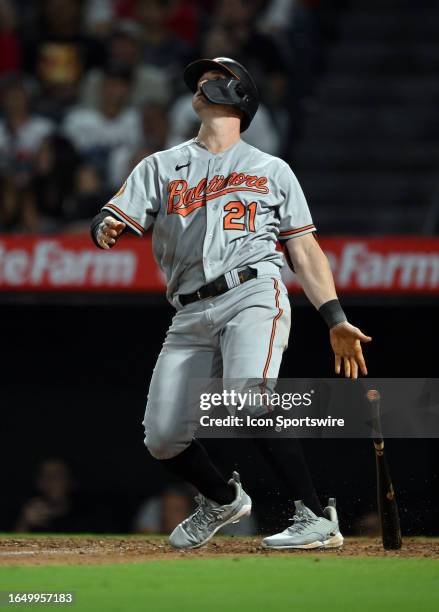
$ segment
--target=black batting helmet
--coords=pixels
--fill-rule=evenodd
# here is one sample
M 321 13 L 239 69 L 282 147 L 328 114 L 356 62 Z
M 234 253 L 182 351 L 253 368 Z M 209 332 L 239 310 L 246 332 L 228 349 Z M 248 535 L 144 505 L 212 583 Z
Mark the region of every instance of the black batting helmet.
M 189 64 L 184 71 L 184 80 L 186 84 L 193 93 L 197 92 L 199 78 L 206 72 L 213 70 L 222 70 L 229 78 L 218 81 L 208 81 L 202 85 L 201 90 L 208 100 L 213 103 L 231 105 L 239 109 L 243 114 L 240 131 L 245 131 L 249 126 L 257 111 L 259 104 L 259 94 L 255 83 L 249 72 L 238 62 L 225 56 L 212 59 L 200 59 Z

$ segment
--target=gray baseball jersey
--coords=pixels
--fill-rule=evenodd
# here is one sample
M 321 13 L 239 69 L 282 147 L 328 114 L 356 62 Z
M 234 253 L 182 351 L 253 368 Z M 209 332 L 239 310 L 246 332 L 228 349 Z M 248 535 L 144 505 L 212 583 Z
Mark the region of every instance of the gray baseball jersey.
M 189 390 L 200 379 L 238 380 L 258 388 L 262 385 L 268 389 L 277 379 L 283 352 L 287 346 L 290 328 L 290 307 L 287 291 L 279 275 L 284 256 L 276 249 L 277 241 L 300 236 L 315 230 L 304 195 L 292 171 L 284 161 L 264 153 L 240 140 L 224 152 L 214 155 L 194 139 L 176 147 L 147 157 L 134 170 L 120 190 L 104 208 L 123 221 L 140 236 L 153 224 L 153 254 L 166 276 L 168 298 L 177 308 L 151 379 L 144 421 L 146 447 L 155 458 L 164 459 L 177 455 L 189 445 L 199 424 Z M 215 297 L 197 301 L 183 307 L 178 296 L 191 293 L 224 274 L 230 290 Z M 247 265 L 257 270 L 257 277 L 240 285 L 237 271 Z
M 315 231 L 306 200 L 295 175 L 283 160 L 262 152 L 240 140 L 226 150 L 218 154 L 211 153 L 194 139 L 170 149 L 153 154 L 138 164 L 119 191 L 104 208 L 124 222 L 140 236 L 153 224 L 153 248 L 155 259 L 166 276 L 168 299 L 178 308 L 178 294 L 189 294 L 225 273 L 247 266 L 255 267 L 259 274 L 277 274 L 283 263 L 282 254 L 276 250 L 277 242 Z

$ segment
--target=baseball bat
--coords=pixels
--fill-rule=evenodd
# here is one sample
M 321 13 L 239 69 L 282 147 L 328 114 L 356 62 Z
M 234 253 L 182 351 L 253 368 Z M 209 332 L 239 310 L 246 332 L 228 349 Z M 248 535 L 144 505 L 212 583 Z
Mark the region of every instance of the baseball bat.
M 375 433 L 373 440 L 375 451 L 377 483 L 377 494 L 378 510 L 380 519 L 383 545 L 384 549 L 389 550 L 396 550 L 401 548 L 402 544 L 399 514 L 393 486 L 387 461 L 384 450 L 384 441 L 382 431 L 380 413 L 380 393 L 376 390 L 369 390 L 366 395 L 371 407 L 372 417 L 372 422 Z

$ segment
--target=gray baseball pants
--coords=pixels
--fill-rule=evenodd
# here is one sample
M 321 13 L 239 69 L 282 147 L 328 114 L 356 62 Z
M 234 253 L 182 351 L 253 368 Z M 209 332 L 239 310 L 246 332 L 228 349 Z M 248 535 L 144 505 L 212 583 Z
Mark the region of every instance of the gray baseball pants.
M 189 398 L 194 397 L 193 386 L 197 384 L 196 379 L 219 379 L 259 380 L 261 384 L 277 379 L 283 353 L 287 346 L 290 329 L 291 313 L 287 290 L 280 277 L 264 274 L 233 288 L 221 295 L 192 303 L 178 310 L 174 316 L 153 372 L 143 424 L 145 429 L 145 444 L 152 456 L 161 460 L 175 457 L 189 446 L 199 423 L 199 410 Z

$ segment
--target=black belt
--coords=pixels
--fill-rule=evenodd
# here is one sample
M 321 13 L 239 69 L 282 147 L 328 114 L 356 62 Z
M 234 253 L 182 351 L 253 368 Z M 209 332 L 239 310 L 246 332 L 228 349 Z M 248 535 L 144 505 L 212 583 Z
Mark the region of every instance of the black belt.
M 212 298 L 229 291 L 225 275 L 220 277 L 202 287 L 195 292 L 190 294 L 182 295 L 178 296 L 181 304 L 184 306 L 193 302 L 208 298 Z M 240 270 L 237 274 L 241 285 L 242 284 L 253 278 L 257 277 L 257 271 L 249 267 Z

